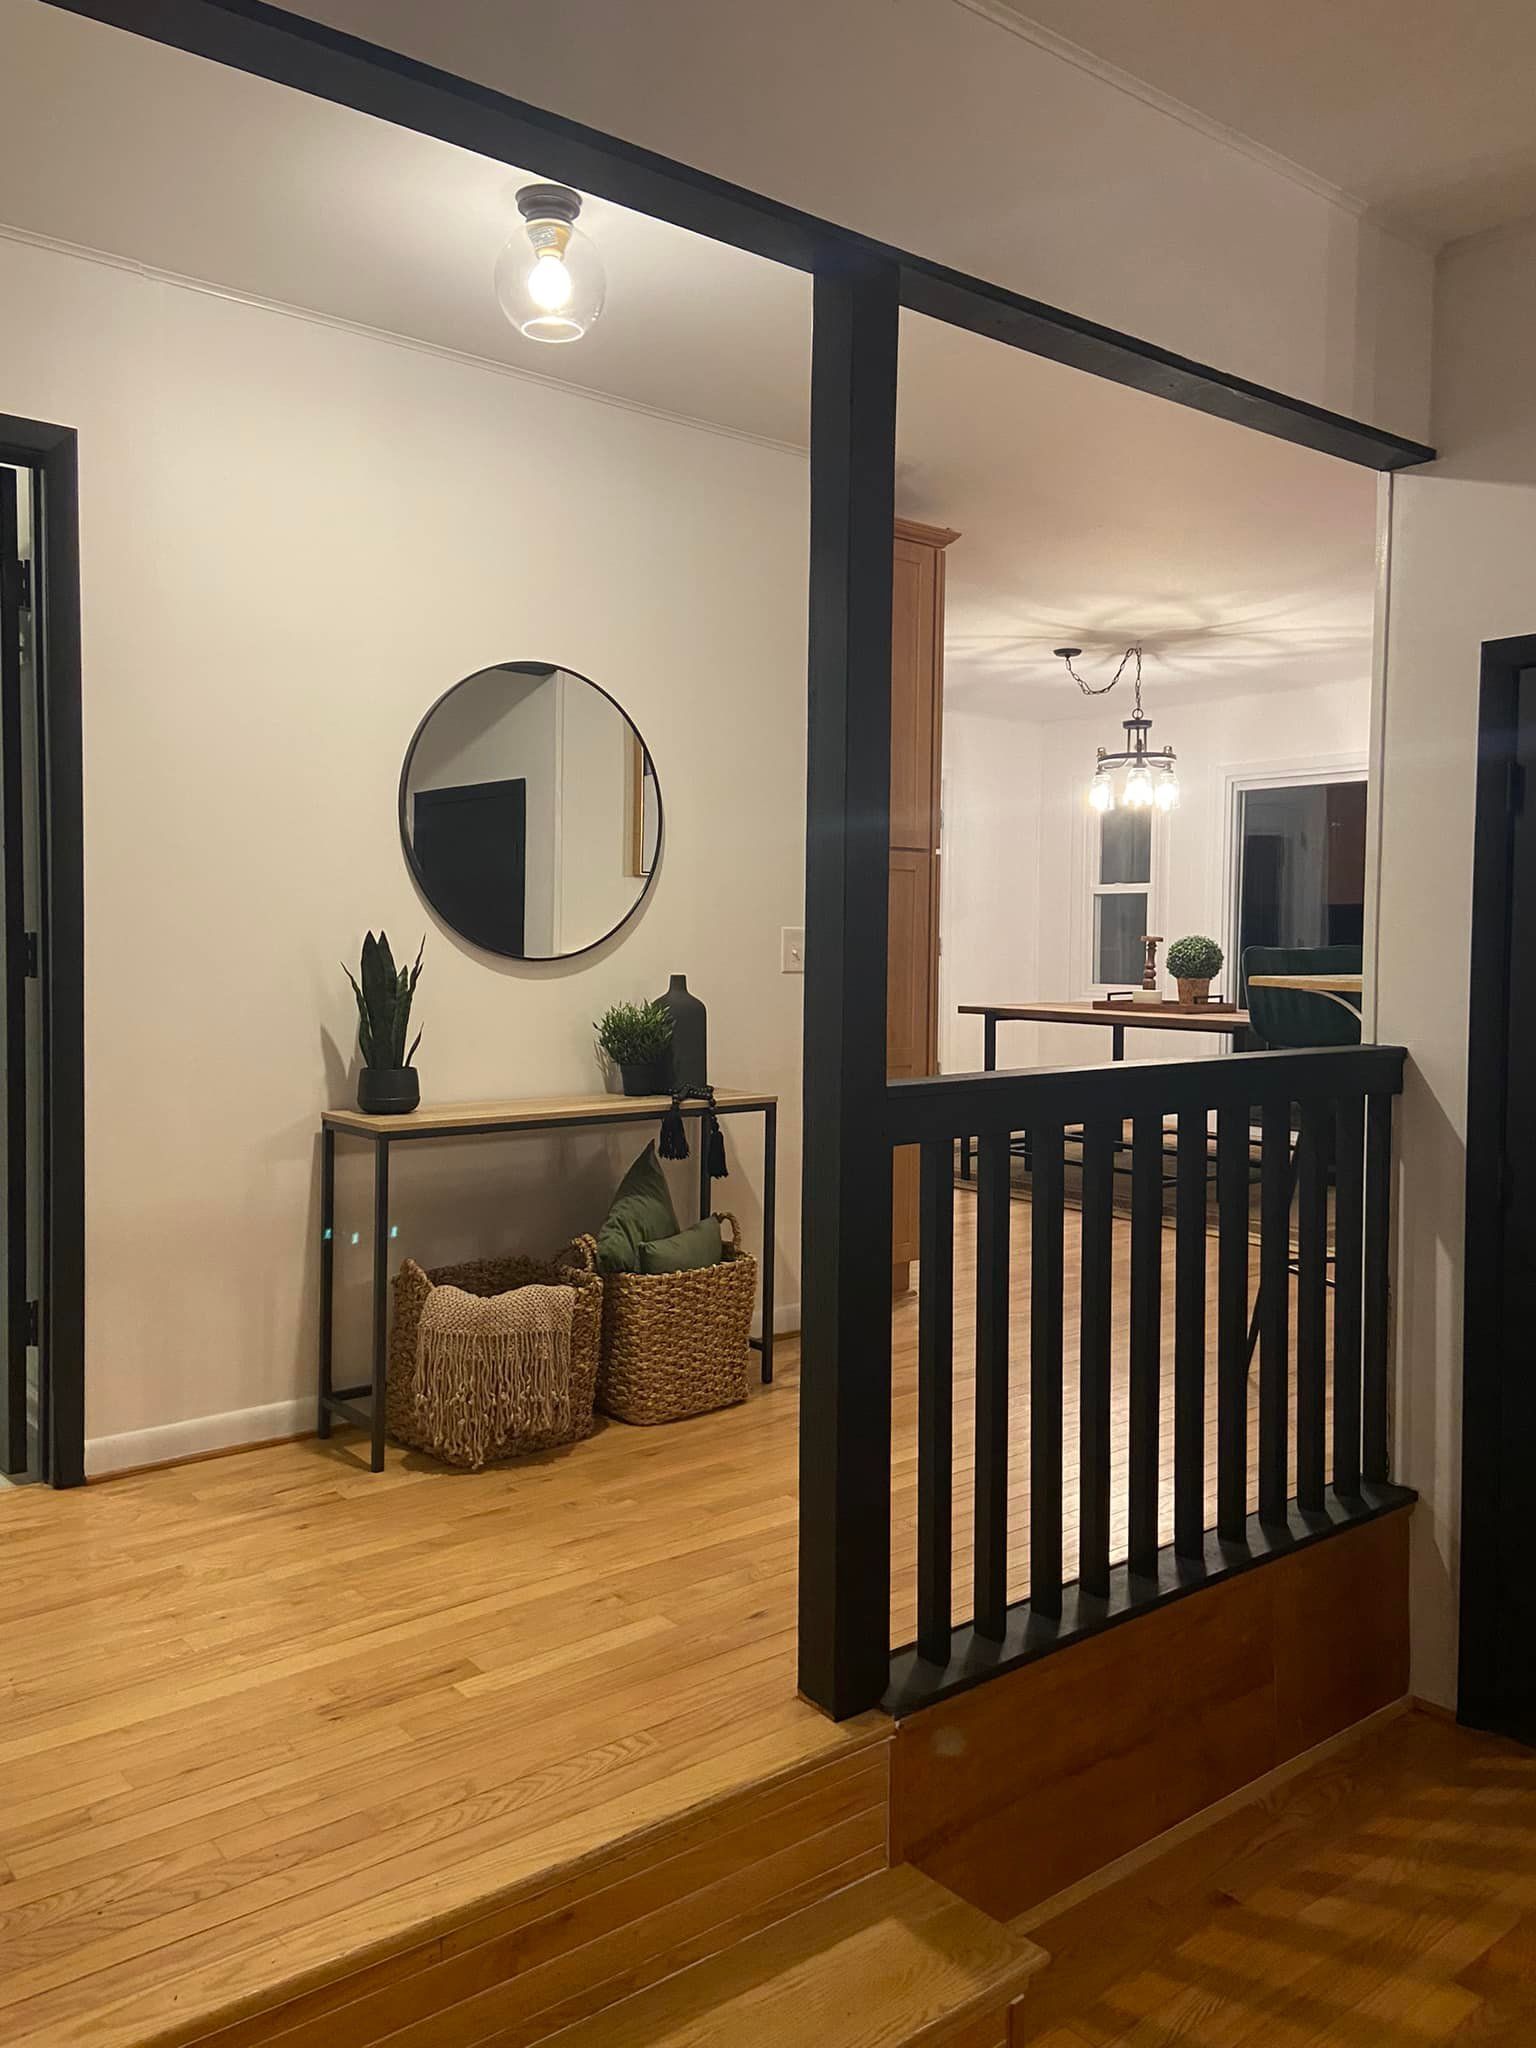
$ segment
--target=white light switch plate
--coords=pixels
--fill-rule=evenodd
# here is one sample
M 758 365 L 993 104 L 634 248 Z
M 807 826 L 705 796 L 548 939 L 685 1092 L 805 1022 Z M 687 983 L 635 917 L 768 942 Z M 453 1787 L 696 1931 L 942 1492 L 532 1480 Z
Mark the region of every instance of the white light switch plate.
M 781 972 L 788 974 L 799 974 L 804 972 L 804 927 L 786 927 L 781 929 Z

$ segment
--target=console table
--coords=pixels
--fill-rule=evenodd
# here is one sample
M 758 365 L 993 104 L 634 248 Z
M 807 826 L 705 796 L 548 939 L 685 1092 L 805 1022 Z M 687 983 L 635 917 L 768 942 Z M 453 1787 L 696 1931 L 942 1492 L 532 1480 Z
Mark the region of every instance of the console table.
M 318 1435 L 328 1437 L 337 1417 L 370 1433 L 372 1470 L 381 1471 L 384 1465 L 388 1320 L 390 1154 L 395 1145 L 660 1122 L 671 1107 L 671 1097 L 598 1094 L 425 1106 L 404 1115 L 374 1115 L 348 1108 L 322 1113 L 321 1269 Z M 360 1140 L 374 1147 L 372 1369 L 368 1382 L 336 1387 L 333 1370 L 335 1187 L 335 1148 L 338 1137 Z M 762 1337 L 752 1340 L 761 1355 L 761 1378 L 768 1384 L 773 1372 L 774 1257 L 777 1097 L 763 1093 L 717 1089 L 713 1108 L 719 1117 L 760 1114 L 764 1123 L 763 1246 L 760 1260 Z M 698 1164 L 701 1216 L 710 1209 L 711 1185 L 701 1127 L 707 1104 L 687 1102 L 681 1108 L 694 1125 L 693 1144 Z

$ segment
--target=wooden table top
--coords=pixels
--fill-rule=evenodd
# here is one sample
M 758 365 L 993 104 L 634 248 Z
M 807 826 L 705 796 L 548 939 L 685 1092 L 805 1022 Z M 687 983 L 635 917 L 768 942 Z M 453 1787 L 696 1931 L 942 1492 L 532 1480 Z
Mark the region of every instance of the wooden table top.
M 1252 986 L 1328 994 L 1363 993 L 1363 974 L 1335 973 L 1314 974 L 1262 974 L 1248 976 L 1248 985 Z
M 1208 1014 L 1124 1003 L 1111 1011 L 1088 1001 L 1045 1001 L 1029 1003 L 959 1004 L 960 1014 L 986 1015 L 1005 1020 L 1099 1025 L 1108 1028 L 1119 1026 L 1140 1029 L 1163 1029 L 1201 1033 L 1239 1033 L 1249 1029 L 1249 1012 L 1241 1009 L 1214 1011 Z
M 366 1136 L 383 1135 L 399 1139 L 533 1129 L 550 1125 L 596 1125 L 661 1119 L 671 1107 L 671 1096 L 630 1096 L 598 1093 L 425 1105 L 405 1114 L 379 1115 L 346 1108 L 324 1110 L 321 1120 L 324 1127 Z M 715 1102 L 720 1111 L 761 1110 L 776 1106 L 777 1096 L 759 1091 L 715 1089 Z M 691 1102 L 684 1105 L 685 1114 L 697 1113 L 705 1105 Z

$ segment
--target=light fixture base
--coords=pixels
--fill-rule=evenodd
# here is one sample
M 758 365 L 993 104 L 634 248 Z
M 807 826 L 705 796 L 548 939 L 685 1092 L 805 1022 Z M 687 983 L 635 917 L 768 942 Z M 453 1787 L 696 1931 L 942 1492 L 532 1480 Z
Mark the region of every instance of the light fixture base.
M 569 224 L 576 223 L 582 208 L 582 196 L 567 186 L 550 183 L 540 183 L 520 188 L 516 194 L 516 204 L 525 220 L 561 220 Z

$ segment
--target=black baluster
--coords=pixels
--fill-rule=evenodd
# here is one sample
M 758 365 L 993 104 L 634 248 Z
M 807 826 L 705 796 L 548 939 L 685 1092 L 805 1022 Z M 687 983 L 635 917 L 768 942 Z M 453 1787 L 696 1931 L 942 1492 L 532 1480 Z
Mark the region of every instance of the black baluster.
M 1206 1323 L 1208 1116 L 1204 1109 L 1188 1109 L 1178 1114 L 1176 1180 L 1174 1470 L 1175 1550 L 1180 1556 L 1198 1558 L 1203 1554 L 1205 1511 Z
M 1031 1261 L 1030 1444 L 1030 1602 L 1035 1612 L 1059 1618 L 1062 1603 L 1063 1349 L 1063 1221 L 1064 1217 L 1063 1130 L 1061 1124 L 1043 1124 L 1031 1132 Z
M 1364 1238 L 1363 1387 L 1363 1474 L 1367 1480 L 1385 1482 L 1390 1474 L 1388 1394 L 1389 1301 L 1393 1097 L 1383 1094 L 1372 1094 L 1367 1103 Z
M 1333 1378 L 1333 1485 L 1340 1494 L 1353 1495 L 1359 1492 L 1361 1467 L 1364 1197 L 1363 1098 L 1346 1096 L 1336 1104 L 1335 1131 Z
M 1327 1196 L 1331 1119 L 1325 1106 L 1312 1101 L 1301 1106 L 1298 1157 L 1296 1392 L 1296 1495 L 1299 1505 L 1310 1510 L 1322 1509 L 1326 1482 L 1326 1276 Z
M 1128 1566 L 1132 1573 L 1154 1575 L 1157 1561 L 1160 1434 L 1162 1119 L 1157 1112 L 1142 1112 L 1133 1118 L 1129 1376 Z
M 1001 1641 L 1006 1629 L 1008 1538 L 1010 1199 L 1010 1139 L 1007 1131 L 981 1135 L 977 1150 L 977 1213 L 975 1431 L 974 1625 L 977 1634 Z
M 1270 1523 L 1285 1523 L 1289 1493 L 1289 1336 L 1292 1169 L 1290 1102 L 1273 1100 L 1262 1105 L 1260 1220 L 1258 1464 L 1259 1470 L 1258 1500 L 1260 1519 Z
M 1111 1339 L 1113 1296 L 1113 1163 L 1119 1125 L 1096 1119 L 1085 1126 L 1082 1145 L 1079 1429 L 1079 1583 L 1085 1592 L 1107 1599 L 1109 1590 L 1111 1451 Z
M 921 1655 L 939 1664 L 948 1663 L 951 1645 L 953 1430 L 953 1146 L 949 1140 L 925 1142 L 921 1150 L 918 1343 L 918 1496 L 917 1543 L 918 1647 Z
M 1247 1107 L 1227 1107 L 1218 1112 L 1217 1165 L 1218 1255 L 1217 1341 L 1217 1450 L 1218 1530 L 1225 1539 L 1241 1542 L 1245 1539 L 1247 1516 L 1247 1442 L 1249 1211 L 1249 1113 Z

